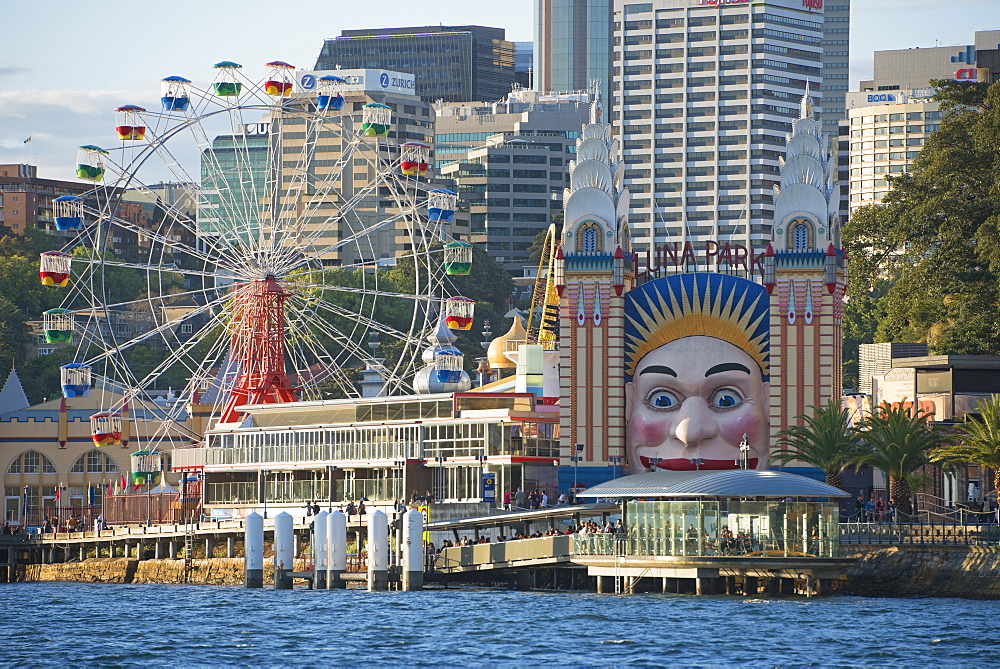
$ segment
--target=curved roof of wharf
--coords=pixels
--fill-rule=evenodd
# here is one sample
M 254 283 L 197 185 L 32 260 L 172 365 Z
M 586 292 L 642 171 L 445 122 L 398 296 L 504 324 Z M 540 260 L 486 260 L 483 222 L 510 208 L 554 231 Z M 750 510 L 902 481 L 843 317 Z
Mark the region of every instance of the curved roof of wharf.
M 718 471 L 651 472 L 622 477 L 593 486 L 576 495 L 580 497 L 609 499 L 614 498 L 758 498 L 819 498 L 850 497 L 849 493 L 814 479 L 782 471 L 736 470 Z

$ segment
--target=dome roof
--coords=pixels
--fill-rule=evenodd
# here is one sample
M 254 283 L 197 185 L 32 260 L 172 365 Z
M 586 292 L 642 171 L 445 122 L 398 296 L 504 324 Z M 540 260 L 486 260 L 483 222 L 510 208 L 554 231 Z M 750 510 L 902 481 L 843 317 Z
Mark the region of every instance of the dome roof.
M 527 333 L 521 320 L 520 316 L 515 316 L 511 327 L 507 333 L 492 340 L 487 351 L 487 357 L 491 368 L 496 369 L 514 369 L 517 365 L 504 355 L 505 342 L 517 340 L 526 341 L 527 337 Z
M 764 471 L 735 469 L 722 471 L 654 472 L 626 476 L 593 486 L 577 495 L 581 497 L 616 498 L 656 498 L 701 497 L 731 498 L 742 497 L 766 497 L 773 498 L 796 497 L 850 497 L 848 493 L 820 481 L 788 472 L 769 470 Z

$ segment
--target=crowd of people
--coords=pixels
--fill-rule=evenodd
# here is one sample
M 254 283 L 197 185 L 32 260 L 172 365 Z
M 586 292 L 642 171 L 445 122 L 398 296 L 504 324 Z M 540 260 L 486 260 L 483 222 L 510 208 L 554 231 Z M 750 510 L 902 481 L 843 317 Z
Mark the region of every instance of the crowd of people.
M 22 534 L 23 530 L 23 526 L 19 524 L 15 524 L 6 522 L 3 522 L 0 526 L 0 534 L 5 535 L 18 535 Z
M 887 500 L 880 496 L 873 496 L 866 501 L 863 494 L 860 492 L 855 502 L 855 511 L 851 519 L 853 522 L 892 522 L 896 520 L 896 508 L 891 500 Z
M 504 494 L 503 499 L 504 508 L 508 510 L 535 510 L 552 506 L 564 506 L 572 503 L 571 496 L 565 491 L 561 492 L 555 500 L 551 499 L 545 489 L 535 489 L 527 494 L 521 487 L 514 491 L 509 491 Z

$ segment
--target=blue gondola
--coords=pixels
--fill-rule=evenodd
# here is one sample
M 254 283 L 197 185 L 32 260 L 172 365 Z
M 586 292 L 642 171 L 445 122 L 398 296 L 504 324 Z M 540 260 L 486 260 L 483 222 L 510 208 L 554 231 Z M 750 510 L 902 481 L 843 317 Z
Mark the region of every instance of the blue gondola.
M 170 76 L 161 79 L 161 100 L 162 106 L 165 111 L 185 111 L 189 108 L 190 98 L 189 88 L 191 81 L 183 77 L 177 76 Z

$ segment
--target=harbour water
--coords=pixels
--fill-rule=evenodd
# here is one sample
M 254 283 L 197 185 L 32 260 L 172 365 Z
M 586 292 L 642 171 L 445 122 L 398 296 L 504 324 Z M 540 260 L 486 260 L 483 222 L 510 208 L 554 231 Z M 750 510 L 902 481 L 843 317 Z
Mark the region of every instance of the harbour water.
M 360 591 L 281 591 L 199 586 L 143 586 L 66 583 L 25 583 L 0 586 L 0 666 L 94 666 L 164 665 L 173 666 L 461 666 L 541 664 L 567 666 L 652 665 L 718 665 L 911 666 L 915 665 L 998 666 L 1000 659 L 996 618 L 1000 603 L 954 599 L 784 598 L 703 597 L 643 594 L 633 596 L 480 590 L 369 593 Z

